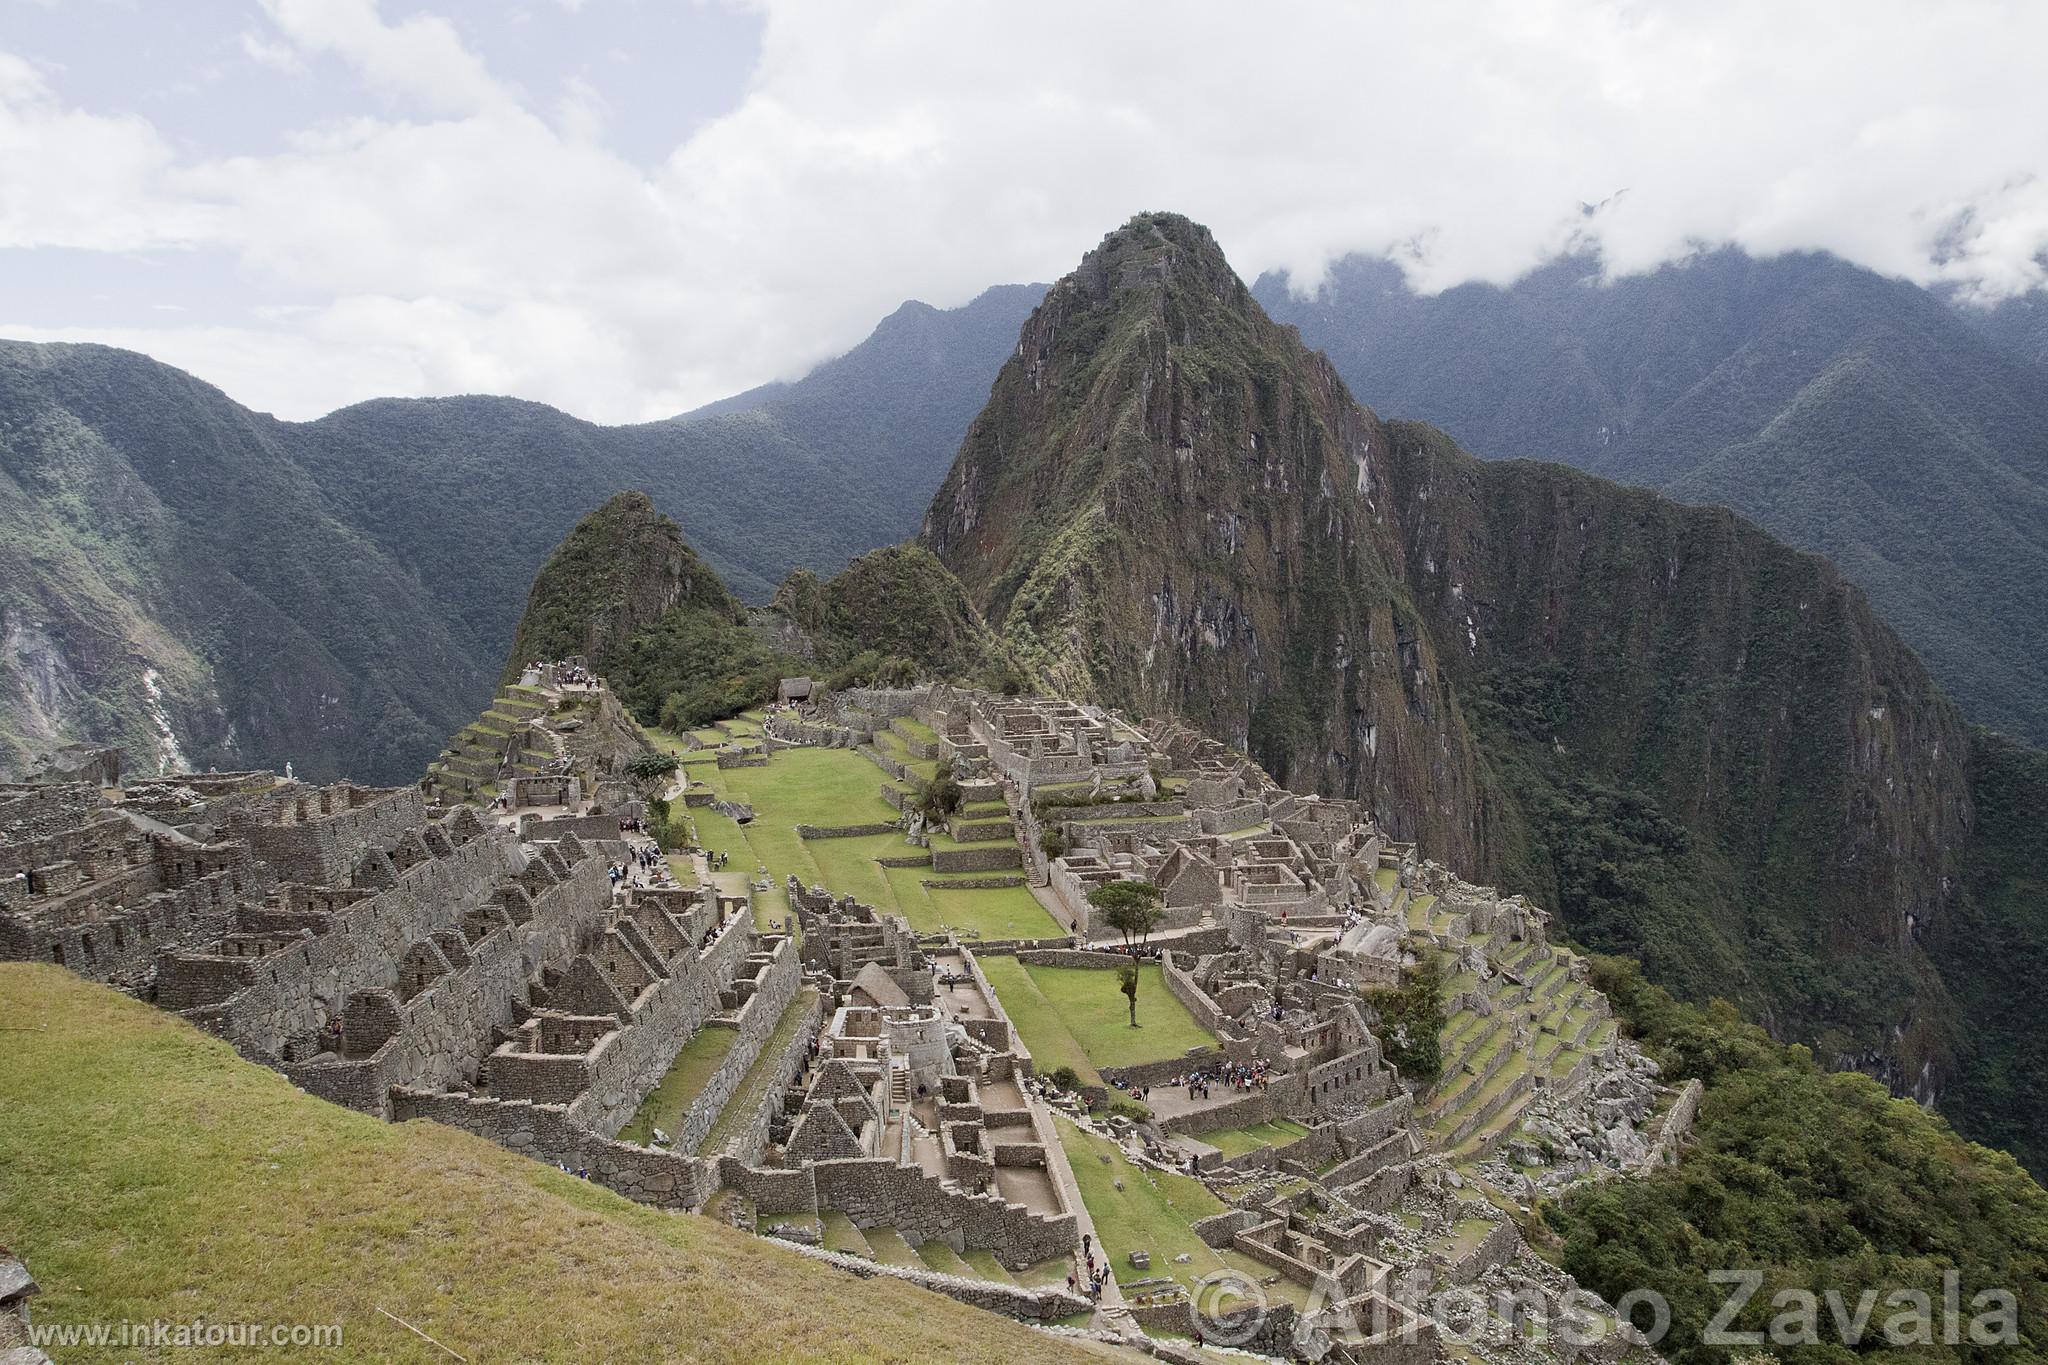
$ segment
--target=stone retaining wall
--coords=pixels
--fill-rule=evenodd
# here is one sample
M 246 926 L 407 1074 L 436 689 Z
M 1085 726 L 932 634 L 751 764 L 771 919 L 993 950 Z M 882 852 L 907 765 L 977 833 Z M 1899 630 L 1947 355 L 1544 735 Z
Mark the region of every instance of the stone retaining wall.
M 937 1238 L 957 1251 L 987 1250 L 1012 1269 L 1071 1253 L 1079 1238 L 1075 1217 L 1069 1213 L 1046 1218 L 993 1195 L 951 1191 L 919 1169 L 881 1158 L 850 1158 L 812 1163 L 809 1167 L 817 1189 L 818 1207 L 842 1210 L 858 1226 L 889 1226 L 918 1241 Z
M 1131 962 L 1131 958 L 1123 954 L 1075 948 L 1046 948 L 1042 949 L 1019 950 L 1015 954 L 1019 962 L 1030 965 L 1095 969 L 1119 969 Z
M 736 1036 L 733 1045 L 670 1137 L 675 1151 L 697 1152 L 755 1061 L 802 983 L 800 957 L 793 939 L 785 939 L 778 949 L 777 960 L 755 994 L 740 1011 L 734 1026 Z
M 940 873 L 973 872 L 991 872 L 1015 869 L 1022 866 L 1022 851 L 1015 843 L 982 847 L 964 847 L 956 849 L 932 848 L 933 870 Z
M 641 1148 L 600 1137 L 572 1122 L 565 1107 L 401 1088 L 392 1092 L 392 1120 L 431 1119 L 488 1139 L 517 1152 L 573 1170 L 586 1170 L 590 1179 L 636 1201 L 664 1208 L 684 1210 L 694 1209 L 709 1194 L 699 1162 L 675 1153 Z
M 800 1253 L 864 1278 L 882 1277 L 902 1280 L 984 1309 L 1028 1322 L 1053 1322 L 1091 1310 L 1092 1302 L 1061 1287 L 1033 1289 L 956 1276 L 934 1271 L 887 1265 L 856 1256 L 796 1243 L 787 1244 Z
M 805 1065 L 821 1024 L 818 1010 L 813 1008 L 790 1038 L 778 1058 L 756 1058 L 768 1064 L 767 1081 L 755 1112 L 747 1117 L 747 1124 L 723 1144 L 719 1152 L 705 1155 L 736 1156 L 748 1164 L 758 1161 L 767 1144 L 773 1120 L 781 1112 L 783 1093 L 792 1084 Z M 801 1009 L 806 997 L 799 993 L 786 1008 Z M 775 1024 L 769 1024 L 770 1036 Z
M 794 828 L 801 839 L 825 839 L 873 836 L 901 832 L 898 824 L 887 822 L 870 822 L 861 824 L 832 827 L 822 827 L 800 824 Z

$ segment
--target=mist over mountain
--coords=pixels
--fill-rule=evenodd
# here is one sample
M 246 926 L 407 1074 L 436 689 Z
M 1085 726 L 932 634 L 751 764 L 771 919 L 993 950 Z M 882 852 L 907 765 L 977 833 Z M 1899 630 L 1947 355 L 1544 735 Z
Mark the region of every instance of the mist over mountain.
M 1276 319 L 1297 325 L 1307 343 L 1324 351 L 1362 402 L 1439 425 L 1479 456 L 1552 459 L 1693 503 L 1728 505 L 1796 545 L 1826 554 L 1898 629 L 1972 718 L 2038 743 L 2048 741 L 2048 615 L 2038 608 L 2048 584 L 2048 370 L 2048 312 L 2037 295 L 1978 311 L 1825 255 L 1793 254 L 1763 260 L 1729 250 L 1603 283 L 1595 259 L 1561 259 L 1506 288 L 1468 284 L 1428 298 L 1411 293 L 1392 263 L 1352 258 L 1338 264 L 1315 296 L 1295 297 L 1284 277 L 1262 277 L 1253 291 Z

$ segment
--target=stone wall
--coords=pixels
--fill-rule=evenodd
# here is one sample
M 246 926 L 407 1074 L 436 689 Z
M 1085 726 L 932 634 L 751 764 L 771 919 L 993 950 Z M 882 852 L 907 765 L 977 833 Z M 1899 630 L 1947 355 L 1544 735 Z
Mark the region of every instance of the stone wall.
M 675 1132 L 670 1134 L 672 1149 L 692 1153 L 701 1146 L 759 1055 L 802 983 L 800 957 L 793 939 L 783 939 L 775 948 L 775 959 L 756 992 L 738 1013 L 732 1027 L 736 1034 L 733 1044 L 688 1110 Z
M 396 979 L 396 966 L 411 948 L 439 931 L 459 929 L 465 909 L 484 902 L 501 881 L 517 870 L 519 853 L 506 836 L 475 837 L 444 856 L 427 858 L 396 874 L 395 883 L 338 915 L 325 933 L 257 961 L 247 985 L 225 1000 L 203 998 L 201 983 L 186 978 L 186 972 L 203 973 L 204 963 L 159 962 L 159 1003 L 168 1009 L 195 1011 L 194 1018 L 228 1037 L 245 1054 L 269 1062 L 284 1056 L 290 1043 L 312 1039 L 357 991 L 387 989 Z M 568 884 L 548 888 L 546 914 L 538 901 L 524 935 L 551 934 L 550 959 L 566 958 L 571 935 L 582 915 L 609 898 L 602 867 L 588 859 Z
M 543 1105 L 399 1087 L 392 1094 L 392 1120 L 429 1119 L 468 1131 L 513 1150 L 576 1171 L 586 1171 L 589 1179 L 639 1202 L 676 1210 L 694 1210 L 714 1189 L 697 1160 L 671 1152 L 643 1148 L 605 1139 L 573 1122 L 564 1106 Z
M 790 1242 L 793 1250 L 864 1278 L 882 1277 L 902 1280 L 987 1310 L 1028 1322 L 1053 1322 L 1091 1310 L 1092 1302 L 1061 1287 L 1033 1289 L 944 1274 L 934 1271 L 886 1265 L 860 1257 Z
M 795 827 L 799 838 L 808 840 L 848 837 L 863 837 L 900 832 L 900 828 L 896 823 L 882 822 L 871 822 L 861 824 L 833 827 L 823 827 L 801 824 Z
M 572 1106 L 572 1118 L 601 1135 L 611 1137 L 634 1115 L 643 1099 L 661 1080 L 686 1042 L 721 1008 L 720 992 L 730 987 L 754 944 L 739 920 L 703 949 L 687 952 L 669 965 L 669 976 L 654 983 L 635 1001 L 631 1021 L 593 1060 L 589 1087 Z M 785 938 L 777 941 L 767 975 L 759 991 L 739 1013 L 744 1020 L 764 992 L 778 988 L 786 1002 L 800 975 L 795 943 Z M 695 1150 L 677 1140 L 679 1150 Z M 755 1037 L 752 1050 L 757 1053 L 760 1039 Z
M 757 1053 L 757 1064 L 767 1067 L 755 1111 L 745 1116 L 745 1124 L 711 1156 L 736 1157 L 749 1165 L 758 1161 L 767 1145 L 773 1121 L 782 1111 L 783 1096 L 805 1067 L 822 1022 L 821 1014 L 814 1008 L 809 1010 L 778 1056 L 762 1057 Z M 785 1008 L 802 1009 L 811 995 L 798 994 Z
M 952 849 L 946 849 L 934 846 L 932 851 L 934 871 L 938 873 L 977 872 L 992 872 L 1020 868 L 1022 864 L 1022 851 L 1015 843 L 985 846 L 964 846 Z
M 473 945 L 468 962 L 397 1007 L 397 1026 L 388 1039 L 369 1057 L 276 1063 L 301 1088 L 337 1103 L 384 1115 L 393 1085 L 432 1089 L 460 1084 L 474 1073 L 491 1048 L 493 1031 L 510 1027 L 527 998 L 530 975 L 568 965 L 580 934 L 600 921 L 610 898 L 601 864 L 592 857 L 581 863 L 568 880 L 548 889 L 533 902 L 534 916 L 526 925 L 500 929 Z M 243 1047 L 236 1015 L 229 1018 L 230 1038 Z M 237 995 L 229 1007 L 241 1006 L 244 997 Z
M 913 1241 L 936 1239 L 959 1251 L 989 1250 L 1008 1267 L 1019 1268 L 1071 1252 L 1079 1237 L 1073 1214 L 1043 1217 L 993 1195 L 964 1193 L 949 1189 L 919 1170 L 880 1157 L 819 1161 L 810 1166 L 820 1207 L 841 1210 L 858 1226 L 891 1226 Z
M 234 813 L 227 822 L 232 836 L 247 842 L 256 858 L 269 864 L 280 879 L 316 885 L 345 884 L 360 858 L 369 850 L 388 848 L 426 821 L 424 797 L 416 787 L 372 791 L 344 783 L 314 791 L 289 788 Z

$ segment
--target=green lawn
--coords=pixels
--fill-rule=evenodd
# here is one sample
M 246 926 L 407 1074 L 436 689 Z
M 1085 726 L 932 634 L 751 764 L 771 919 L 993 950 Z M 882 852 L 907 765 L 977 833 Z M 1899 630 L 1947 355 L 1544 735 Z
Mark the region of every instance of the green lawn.
M 935 932 L 948 926 L 992 939 L 1062 937 L 1064 932 L 1025 887 L 968 890 L 928 889 L 920 884 L 934 875 L 930 867 L 882 868 L 879 858 L 917 855 L 918 850 L 897 833 L 803 841 L 794 832 L 798 824 L 832 827 L 891 821 L 897 814 L 880 796 L 881 771 L 855 751 L 830 749 L 797 749 L 777 753 L 767 767 L 729 769 L 695 774 L 723 798 L 751 803 L 756 819 L 743 826 L 707 807 L 691 811 L 699 842 L 709 850 L 730 852 L 729 870 L 752 876 L 765 864 L 776 887 L 772 904 L 756 904 L 757 923 L 768 923 L 786 913 L 782 881 L 792 871 L 808 886 L 816 884 L 906 918 L 919 932 Z M 956 874 L 960 880 L 988 874 Z
M 1267 1122 L 1194 1134 L 1195 1139 L 1215 1147 L 1229 1157 L 1241 1156 L 1262 1147 L 1287 1145 L 1308 1134 L 1308 1128 L 1292 1120 L 1278 1119 Z
M 1116 971 L 1108 968 L 1032 967 L 1026 968 L 1059 1017 L 1097 1066 L 1123 1066 L 1175 1057 L 1193 1048 L 1216 1047 L 1216 1037 L 1196 1021 L 1185 1007 L 1167 991 L 1157 963 L 1141 964 L 1137 1011 L 1140 1028 L 1130 1028 L 1127 999 L 1119 989 Z
M 1170 1278 L 1191 1290 L 1202 1276 L 1227 1268 L 1239 1270 L 1260 1284 L 1274 1272 L 1236 1251 L 1212 1249 L 1190 1230 L 1192 1222 L 1224 1211 L 1224 1203 L 1197 1178 L 1140 1168 L 1132 1164 L 1115 1144 L 1087 1132 L 1061 1116 L 1056 1127 L 1103 1250 L 1122 1285 L 1149 1278 Z M 1303 1288 L 1284 1281 L 1266 1291 L 1297 1306 L 1306 1300 Z M 1148 1251 L 1150 1268 L 1138 1271 L 1128 1260 L 1132 1250 Z M 1188 1255 L 1187 1263 L 1175 1263 L 1175 1256 Z
M 1141 965 L 1138 1012 L 1141 1028 L 1131 1029 L 1116 972 L 1108 968 L 1025 967 L 1013 958 L 991 956 L 979 959 L 1007 1013 L 1033 1055 L 1038 1071 L 1046 1072 L 1067 1064 L 1091 1083 L 1099 1083 L 1099 1069 L 1173 1058 L 1194 1047 L 1215 1047 L 1216 1040 L 1166 990 L 1157 964 Z
M 850 749 L 802 748 L 778 752 L 767 767 L 728 768 L 718 774 L 733 795 L 753 804 L 760 819 L 779 825 L 809 824 L 831 826 L 895 820 L 899 814 L 880 798 L 880 786 L 885 776 L 879 768 Z
M 737 1036 L 733 1029 L 718 1027 L 703 1028 L 687 1041 L 668 1071 L 618 1135 L 620 1140 L 643 1146 L 650 1144 L 654 1127 L 674 1135 L 688 1109 L 728 1055 Z
M 0 1048 L 0 1239 L 31 1266 L 44 1292 L 34 1301 L 37 1324 L 139 1321 L 339 1324 L 343 1339 L 330 1358 L 447 1364 L 450 1359 L 552 1361 L 679 1359 L 752 1365 L 802 1361 L 967 1360 L 1005 1365 L 1022 1360 L 1110 1358 L 1106 1350 L 1043 1336 L 1009 1320 L 888 1279 L 864 1282 L 711 1220 L 650 1209 L 454 1128 L 424 1121 L 391 1124 L 314 1099 L 181 1020 L 49 965 L 0 963 L 0 1019 L 21 1027 Z M 60 1353 L 65 1361 L 130 1358 L 134 1353 L 90 1349 Z M 415 1336 L 392 1318 L 414 1325 L 447 1350 Z

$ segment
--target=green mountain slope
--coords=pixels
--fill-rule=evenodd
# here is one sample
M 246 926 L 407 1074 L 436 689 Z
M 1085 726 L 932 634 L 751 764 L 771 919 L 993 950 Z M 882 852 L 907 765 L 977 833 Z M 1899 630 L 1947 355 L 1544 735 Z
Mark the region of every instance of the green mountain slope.
M 0 640 L 1 764 L 60 734 L 120 743 L 136 768 L 294 763 L 309 775 L 347 771 L 373 777 L 412 771 L 473 700 L 448 684 L 468 663 L 444 618 L 409 575 L 342 519 L 290 455 L 291 430 L 190 377 L 130 353 L 100 347 L 0 345 Z
M 1728 249 L 1635 277 L 1599 284 L 1597 260 L 1560 260 L 1506 289 L 1474 284 L 1426 298 L 1411 294 L 1388 262 L 1342 261 L 1313 298 L 1294 298 L 1282 277 L 1262 278 L 1255 292 L 1275 318 L 1296 324 L 1365 402 L 1438 424 L 1479 455 L 1553 459 L 1690 502 L 1728 505 L 1794 544 L 1824 553 L 1864 590 L 1973 719 L 2039 743 L 2048 742 L 2048 615 L 2037 608 L 2048 581 L 2048 386 L 2039 367 L 2040 300 L 2016 300 L 1988 313 L 1955 308 L 1931 292 L 1816 254 L 1757 260 Z
M 1683 993 L 1736 998 L 1780 1031 L 1925 1095 L 1954 1073 L 1971 984 L 1943 980 L 1926 947 L 1944 932 L 1973 828 L 1969 731 L 1914 655 L 1839 572 L 1717 508 L 1691 508 L 1554 465 L 1477 461 L 1431 427 L 1383 422 L 1353 401 L 1331 364 L 1263 314 L 1204 229 L 1172 215 L 1145 215 L 1113 235 L 1046 296 L 929 511 L 923 536 L 999 632 L 1067 687 L 1137 711 L 1171 710 L 1243 745 L 1282 780 L 1368 799 L 1392 831 L 1457 866 L 1533 893 L 1590 946 L 1633 954 Z
M 910 682 L 919 678 L 986 679 L 1010 663 L 956 579 L 930 552 L 915 546 L 890 547 L 862 556 L 828 580 L 801 569 L 790 576 L 768 606 L 749 611 L 685 540 L 681 528 L 642 493 L 625 491 L 586 515 L 551 553 L 535 578 L 503 675 L 510 681 L 527 663 L 582 656 L 641 722 L 681 733 L 767 701 L 780 677 L 817 670 L 843 683 Z
M 133 767 L 294 765 L 306 777 L 409 781 L 491 693 L 535 570 L 593 501 L 619 487 L 650 492 L 744 597 L 764 602 L 795 567 L 833 573 L 857 555 L 910 533 L 1036 293 L 997 289 L 956 311 L 906 305 L 861 346 L 804 380 L 744 395 L 716 411 L 638 427 L 599 428 L 538 404 L 495 398 L 370 402 L 307 424 L 277 423 L 184 374 L 134 354 L 101 347 L 0 344 L 0 771 L 63 739 L 119 743 Z

